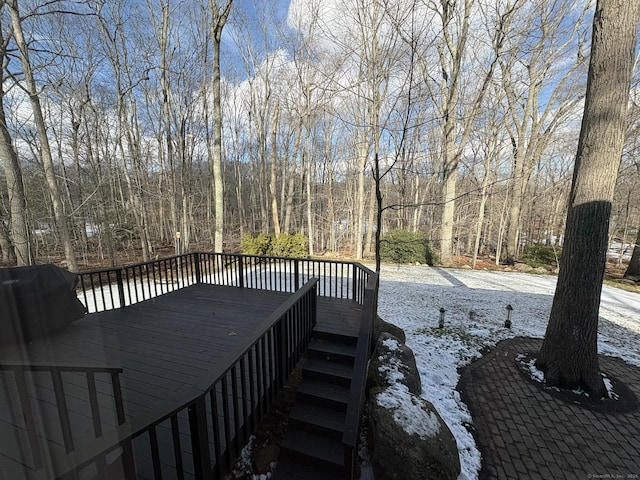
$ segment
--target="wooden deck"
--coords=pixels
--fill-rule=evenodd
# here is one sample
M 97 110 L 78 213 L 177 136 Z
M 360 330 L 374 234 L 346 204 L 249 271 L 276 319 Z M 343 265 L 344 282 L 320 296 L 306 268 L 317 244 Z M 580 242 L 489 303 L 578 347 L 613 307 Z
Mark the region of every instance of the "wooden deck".
M 263 328 L 264 322 L 291 294 L 259 290 L 198 284 L 121 309 L 91 314 L 49 337 L 24 345 L 0 348 L 0 362 L 14 362 L 50 364 L 104 365 L 123 368 L 120 376 L 126 420 L 148 415 L 166 404 L 168 398 L 177 403 L 195 390 L 205 388 L 228 367 L 229 363 Z M 31 472 L 18 447 L 25 444 L 24 433 L 16 422 L 15 390 L 6 374 L 0 380 L 0 478 L 30 478 Z M 318 330 L 350 336 L 357 335 L 360 318 L 358 305 L 351 301 L 318 297 Z M 64 379 L 74 433 L 91 432 L 89 405 L 80 383 L 71 375 Z M 113 413 L 105 422 L 116 426 L 115 409 L 109 399 L 111 388 L 107 381 L 96 376 L 101 403 Z M 33 374 L 32 394 L 40 402 L 52 393 L 51 387 Z M 53 457 L 63 452 L 59 434 L 48 432 L 49 453 Z M 47 410 L 52 405 L 40 405 L 40 418 L 56 414 Z

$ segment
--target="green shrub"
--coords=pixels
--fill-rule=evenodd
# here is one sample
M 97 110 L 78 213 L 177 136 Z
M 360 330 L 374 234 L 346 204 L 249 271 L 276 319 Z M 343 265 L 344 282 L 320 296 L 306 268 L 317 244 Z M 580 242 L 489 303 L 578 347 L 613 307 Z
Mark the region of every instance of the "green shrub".
M 411 231 L 399 230 L 393 230 L 382 237 L 380 247 L 380 256 L 383 261 L 398 263 L 412 263 L 417 262 L 432 265 L 436 264 L 438 260 L 430 245 L 421 233 Z
M 286 257 L 306 257 L 308 254 L 308 238 L 300 233 L 292 235 L 286 234 L 281 234 L 276 237 L 272 234 L 266 233 L 262 233 L 255 236 L 248 234 L 244 236 L 241 247 L 244 254 L 253 255 L 262 255 Z
M 295 258 L 306 257 L 308 254 L 308 238 L 302 234 L 298 233 L 293 235 L 285 234 L 281 234 L 276 237 L 272 243 L 272 247 L 270 255 L 285 257 L 297 257 Z
M 265 233 L 261 233 L 255 236 L 247 233 L 243 238 L 241 243 L 242 253 L 250 255 L 270 255 L 271 250 L 274 237 L 272 234 Z
M 561 254 L 561 250 L 552 246 L 539 243 L 535 243 L 526 246 L 521 257 L 522 262 L 527 264 L 534 268 L 541 267 L 556 266 Z

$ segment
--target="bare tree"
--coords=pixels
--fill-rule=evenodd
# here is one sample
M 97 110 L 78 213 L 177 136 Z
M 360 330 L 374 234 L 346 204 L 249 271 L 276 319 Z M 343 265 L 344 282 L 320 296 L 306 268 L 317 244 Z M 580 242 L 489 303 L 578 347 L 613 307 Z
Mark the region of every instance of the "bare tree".
M 522 228 L 522 214 L 528 195 L 532 171 L 543 156 L 547 148 L 553 144 L 554 134 L 575 112 L 577 103 L 583 98 L 571 86 L 575 84 L 585 62 L 583 31 L 583 19 L 588 9 L 588 1 L 576 15 L 574 1 L 564 0 L 558 2 L 542 2 L 532 8 L 516 25 L 518 30 L 509 34 L 507 54 L 503 55 L 500 61 L 502 84 L 508 104 L 505 127 L 511 137 L 513 161 L 510 202 L 506 236 L 506 260 L 514 262 L 518 256 L 523 235 Z
M 221 49 L 222 33 L 230 13 L 233 0 L 227 0 L 220 2 L 216 0 L 208 0 L 211 14 L 211 36 L 213 44 L 213 56 L 212 93 L 213 101 L 213 139 L 211 165 L 213 179 L 215 224 L 214 241 L 214 251 L 223 252 L 224 226 L 224 190 L 222 160 L 222 128 L 223 124 L 221 104 L 221 90 L 220 86 L 221 74 Z
M 64 251 L 67 268 L 77 272 L 78 267 L 74 250 L 72 243 L 61 194 L 57 179 L 43 113 L 40 102 L 39 93 L 32 67 L 28 45 L 24 36 L 22 20 L 17 0 L 8 0 L 6 4 L 10 11 L 13 29 L 13 37 L 17 47 L 22 65 L 23 71 L 25 88 L 31 105 L 39 143 L 39 149 L 50 194 L 58 233 Z
M 545 384 L 571 388 L 582 387 L 596 399 L 606 397 L 607 393 L 599 368 L 597 349 L 598 315 L 606 257 L 609 222 L 615 184 L 620 163 L 627 125 L 627 110 L 640 12 L 640 0 L 598 0 L 594 16 L 591 51 L 585 106 L 577 152 L 567 218 L 566 235 L 559 276 L 549 321 L 543 344 L 538 354 L 536 366 L 545 373 Z
M 3 256 L 10 261 L 15 257 L 18 266 L 30 265 L 33 261 L 31 250 L 26 201 L 21 168 L 18 159 L 7 124 L 4 104 L 5 90 L 5 69 L 9 63 L 6 54 L 6 50 L 8 43 L 8 38 L 4 38 L 4 32 L 0 30 L 0 59 L 2 59 L 2 66 L 0 70 L 0 157 L 3 165 L 9 199 L 10 219 L 9 227 L 10 235 L 10 241 L 3 249 Z M 0 15 L 4 5 L 0 4 Z

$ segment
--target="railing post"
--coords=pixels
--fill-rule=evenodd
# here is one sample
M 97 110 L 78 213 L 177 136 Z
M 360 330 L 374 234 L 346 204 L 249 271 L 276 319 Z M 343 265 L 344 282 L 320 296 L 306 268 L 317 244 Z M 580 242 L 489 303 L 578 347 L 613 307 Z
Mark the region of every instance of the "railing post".
M 245 284 L 244 279 L 244 256 L 241 254 L 237 256 L 238 260 L 238 274 L 239 286 L 240 288 L 244 288 Z
M 196 281 L 196 285 L 201 283 L 201 272 L 200 257 L 199 253 L 195 252 L 197 253 L 193 253 L 194 265 Z
M 120 304 L 120 308 L 124 308 L 125 306 L 125 296 L 123 278 L 121 269 L 117 269 L 115 273 L 116 273 L 116 278 L 118 290 Z
M 202 480 L 211 476 L 211 468 L 208 437 L 205 396 L 203 394 L 192 404 L 188 408 L 190 431 L 195 479 Z
M 278 322 L 276 326 L 276 340 L 277 344 L 275 348 L 276 352 L 278 377 L 277 382 L 277 388 L 284 384 L 284 380 L 286 377 L 287 350 L 286 341 L 286 331 L 285 324 L 287 316 L 285 314 Z

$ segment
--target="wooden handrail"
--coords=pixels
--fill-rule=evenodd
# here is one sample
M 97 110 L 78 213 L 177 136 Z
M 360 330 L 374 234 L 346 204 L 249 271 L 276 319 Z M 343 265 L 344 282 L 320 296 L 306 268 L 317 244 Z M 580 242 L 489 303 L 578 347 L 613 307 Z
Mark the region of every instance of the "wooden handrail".
M 374 320 L 377 314 L 377 294 L 379 283 L 379 277 L 377 273 L 371 271 L 365 290 L 361 321 L 357 343 L 348 403 L 342 440 L 346 473 L 346 480 L 356 480 L 356 459 L 360 421 L 365 394 L 369 361 L 372 349 L 372 338 L 374 326 Z

